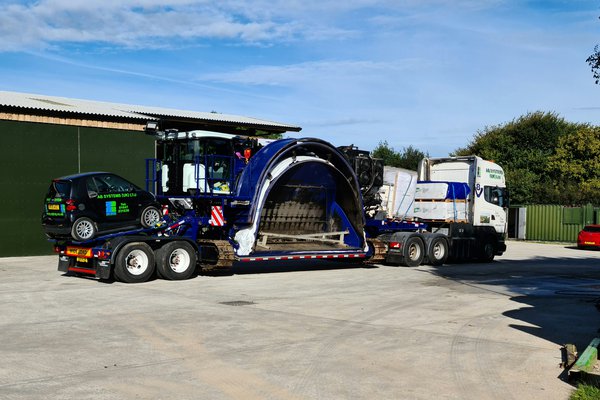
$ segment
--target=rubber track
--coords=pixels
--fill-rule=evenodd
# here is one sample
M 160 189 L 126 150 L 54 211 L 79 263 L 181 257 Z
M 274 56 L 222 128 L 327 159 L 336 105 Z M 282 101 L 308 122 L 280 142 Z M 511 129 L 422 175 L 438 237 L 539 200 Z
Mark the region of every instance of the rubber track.
M 371 264 L 380 263 L 385 261 L 387 251 L 387 247 L 384 242 L 377 239 L 367 239 L 369 244 L 374 250 L 373 255 L 367 260 L 364 262 Z
M 235 256 L 233 248 L 228 240 L 203 240 L 198 242 L 198 244 L 203 245 L 211 245 L 215 247 L 218 251 L 218 261 L 214 264 L 202 264 L 202 270 L 209 271 L 215 269 L 225 269 L 231 267 L 235 259 Z

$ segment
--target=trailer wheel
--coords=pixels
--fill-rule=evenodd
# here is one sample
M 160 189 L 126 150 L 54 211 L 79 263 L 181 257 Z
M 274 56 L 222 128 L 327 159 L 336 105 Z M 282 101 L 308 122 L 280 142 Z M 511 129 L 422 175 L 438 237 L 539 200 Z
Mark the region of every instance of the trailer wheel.
M 127 244 L 120 250 L 116 257 L 115 262 L 114 274 L 117 280 L 127 283 L 139 283 L 147 281 L 152 275 L 155 269 L 155 259 L 153 251 L 146 243 L 135 242 Z
M 74 222 L 71 230 L 71 234 L 73 238 L 77 241 L 85 241 L 90 240 L 97 234 L 97 229 L 95 223 L 89 218 L 85 217 L 81 217 Z
M 446 261 L 448 257 L 449 253 L 449 248 L 447 240 L 441 236 L 436 236 L 431 239 L 428 250 L 428 259 L 430 264 L 434 266 L 438 266 L 443 265 Z
M 140 222 L 143 227 L 146 228 L 152 227 L 155 223 L 161 219 L 161 212 L 156 207 L 152 206 L 147 206 L 142 212 L 140 218 Z
M 403 264 L 409 267 L 414 267 L 419 266 L 423 262 L 424 256 L 424 245 L 422 240 L 418 236 L 414 236 L 407 239 L 404 245 Z
M 182 241 L 174 241 L 166 244 L 157 250 L 156 254 L 157 262 L 157 271 L 160 277 L 170 280 L 184 280 L 190 278 L 195 271 L 196 267 L 197 258 L 195 250 L 188 242 Z

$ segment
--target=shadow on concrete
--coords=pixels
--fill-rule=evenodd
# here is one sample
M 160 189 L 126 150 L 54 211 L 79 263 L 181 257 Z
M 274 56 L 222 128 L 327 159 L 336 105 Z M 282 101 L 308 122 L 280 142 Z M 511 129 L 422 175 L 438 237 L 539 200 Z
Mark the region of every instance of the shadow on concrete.
M 486 264 L 469 264 L 447 265 L 433 269 L 435 275 L 461 283 L 508 296 L 515 302 L 515 308 L 502 314 L 514 320 L 509 326 L 513 328 L 549 341 L 559 346 L 569 343 L 575 344 L 580 354 L 593 338 L 599 336 L 600 320 L 600 258 L 579 253 L 577 258 L 563 257 L 559 258 L 540 256 L 525 260 L 501 260 Z M 563 372 L 558 376 L 564 380 L 567 375 Z M 574 246 L 573 250 L 581 251 Z
M 221 270 L 213 270 L 199 273 L 199 275 L 208 276 L 226 276 L 252 274 L 275 273 L 287 273 L 291 272 L 325 270 L 350 269 L 378 268 L 377 266 L 355 262 L 350 262 L 346 260 L 335 261 L 331 260 L 318 260 L 289 260 L 273 262 L 274 261 L 254 262 L 236 262 L 229 269 Z

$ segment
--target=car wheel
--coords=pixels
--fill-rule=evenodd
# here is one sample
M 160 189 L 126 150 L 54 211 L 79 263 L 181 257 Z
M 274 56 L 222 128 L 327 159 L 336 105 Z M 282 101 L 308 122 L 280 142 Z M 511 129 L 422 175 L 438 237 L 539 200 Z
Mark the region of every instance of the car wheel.
M 142 212 L 140 217 L 140 221 L 141 225 L 145 228 L 149 228 L 153 226 L 157 222 L 161 219 L 162 215 L 159 209 L 153 206 L 147 206 Z
M 116 256 L 114 274 L 116 279 L 122 282 L 129 283 L 139 283 L 147 281 L 152 275 L 155 269 L 155 258 L 154 253 L 148 244 L 139 242 L 136 242 L 125 245 Z
M 184 280 L 190 278 L 196 270 L 196 266 L 197 258 L 196 253 L 192 245 L 184 241 L 174 241 L 166 244 L 156 251 L 157 265 L 157 271 L 159 276 L 165 279 L 172 280 Z
M 93 239 L 97 232 L 96 224 L 90 219 L 86 217 L 83 217 L 76 220 L 73 224 L 71 231 L 71 236 L 77 241 L 87 241 Z

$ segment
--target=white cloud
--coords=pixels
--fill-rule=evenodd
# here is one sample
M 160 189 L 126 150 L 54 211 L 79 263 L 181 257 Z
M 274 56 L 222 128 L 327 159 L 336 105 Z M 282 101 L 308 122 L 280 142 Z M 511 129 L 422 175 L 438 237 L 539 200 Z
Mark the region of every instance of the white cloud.
M 11 4 L 0 6 L 0 50 L 20 51 L 29 48 L 43 48 L 55 43 L 107 43 L 120 46 L 150 48 L 164 45 L 164 42 L 175 40 L 194 40 L 206 38 L 241 40 L 247 42 L 257 42 L 281 39 L 294 34 L 287 23 L 275 23 L 269 20 L 261 19 L 252 20 L 240 16 L 216 2 L 205 2 L 178 0 L 158 1 L 150 0 L 117 1 L 111 0 L 76 2 L 61 0 L 45 0 L 32 4 Z
M 313 82 L 320 84 L 324 82 L 341 81 L 351 82 L 362 81 L 375 77 L 382 79 L 388 79 L 390 75 L 395 75 L 408 70 L 412 70 L 424 67 L 425 63 L 418 59 L 407 59 L 396 62 L 354 61 L 351 60 L 341 61 L 318 61 L 279 66 L 252 66 L 236 71 L 205 74 L 198 78 L 202 81 L 207 81 L 251 85 L 286 86 L 298 85 Z
M 356 36 L 362 28 L 349 22 L 354 19 L 362 23 L 360 16 L 367 9 L 378 10 L 385 15 L 415 8 L 422 9 L 428 6 L 443 6 L 444 0 L 356 0 L 336 1 L 302 0 L 224 0 L 220 1 L 196 0 L 91 0 L 83 1 L 61 0 L 41 0 L 34 2 L 11 2 L 0 5 L 0 51 L 19 51 L 28 48 L 44 48 L 65 43 L 102 43 L 125 47 L 144 48 L 160 47 L 183 40 L 198 41 L 205 39 L 221 39 L 262 44 L 277 41 L 287 41 L 302 37 L 311 40 Z M 501 0 L 457 0 L 451 7 L 489 7 Z

